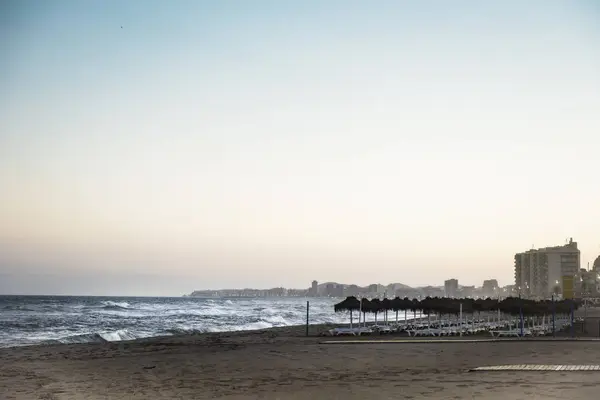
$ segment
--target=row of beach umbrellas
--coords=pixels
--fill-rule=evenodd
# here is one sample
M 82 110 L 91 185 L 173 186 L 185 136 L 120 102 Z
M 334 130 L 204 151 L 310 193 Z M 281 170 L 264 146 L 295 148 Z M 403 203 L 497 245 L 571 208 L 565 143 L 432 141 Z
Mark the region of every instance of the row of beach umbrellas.
M 539 316 L 553 314 L 568 314 L 580 307 L 577 301 L 567 299 L 558 301 L 544 300 L 538 301 L 512 297 L 508 297 L 502 300 L 489 298 L 485 299 L 434 297 L 428 297 L 421 300 L 405 298 L 383 299 L 374 298 L 370 300 L 365 298 L 359 299 L 351 295 L 341 302 L 334 305 L 334 312 L 351 312 L 351 320 L 353 311 L 361 312 L 363 316 L 367 313 L 374 314 L 376 322 L 378 314 L 384 314 L 386 321 L 388 311 L 396 312 L 396 320 L 400 311 L 405 311 L 405 319 L 408 311 L 413 312 L 416 318 L 416 311 L 426 315 L 436 314 L 441 315 L 457 315 L 461 313 L 476 313 L 496 311 L 512 315 Z

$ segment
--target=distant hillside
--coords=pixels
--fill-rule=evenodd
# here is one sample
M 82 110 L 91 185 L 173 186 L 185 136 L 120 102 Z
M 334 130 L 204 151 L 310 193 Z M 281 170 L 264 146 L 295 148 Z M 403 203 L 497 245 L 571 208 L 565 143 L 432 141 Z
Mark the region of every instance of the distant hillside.
M 399 290 L 406 290 L 413 289 L 413 288 L 407 285 L 400 283 L 394 283 L 390 284 L 386 287 L 394 291 Z

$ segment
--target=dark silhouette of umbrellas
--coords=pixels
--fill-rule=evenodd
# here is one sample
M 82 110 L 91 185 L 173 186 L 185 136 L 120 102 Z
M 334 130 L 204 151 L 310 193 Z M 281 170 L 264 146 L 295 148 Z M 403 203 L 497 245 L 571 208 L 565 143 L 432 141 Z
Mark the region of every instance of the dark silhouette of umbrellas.
M 353 296 L 349 296 L 341 302 L 334 305 L 334 311 L 337 312 L 350 311 L 359 310 L 360 306 L 360 302 L 357 298 Z
M 391 300 L 385 298 L 381 301 L 381 305 L 383 310 L 385 314 L 384 318 L 385 318 L 384 322 L 387 323 L 388 319 L 388 311 L 392 310 L 393 309 Z
M 383 311 L 382 303 L 380 299 L 376 298 L 371 300 L 371 307 L 370 312 L 374 314 L 375 318 L 375 323 L 377 323 L 377 316 L 379 312 Z
M 529 319 L 553 313 L 567 315 L 578 309 L 581 304 L 579 301 L 568 299 L 557 301 L 542 300 L 538 301 L 513 297 L 507 297 L 500 301 L 496 299 L 479 299 L 475 300 L 468 298 L 459 299 L 451 298 L 437 298 L 427 297 L 421 301 L 415 299 L 411 300 L 407 298 L 401 299 L 397 297 L 392 300 L 387 299 L 381 300 L 375 298 L 370 301 L 365 298 L 359 300 L 351 295 L 341 302 L 334 305 L 335 312 L 350 311 L 352 324 L 352 312 L 360 310 L 365 316 L 367 312 L 374 314 L 377 322 L 377 315 L 382 312 L 386 312 L 386 322 L 387 320 L 387 311 L 392 310 L 396 312 L 396 319 L 398 319 L 398 312 L 404 310 L 406 322 L 408 310 L 412 311 L 415 319 L 417 310 L 429 316 L 433 314 L 446 315 L 458 315 L 462 306 L 463 314 L 472 314 L 486 312 L 497 311 L 514 316 L 522 315 Z
M 422 312 L 427 315 L 428 323 L 428 327 L 430 324 L 430 317 L 433 311 L 436 307 L 436 300 L 428 296 L 420 302 L 419 307 Z
M 409 308 L 413 313 L 413 322 L 417 321 L 416 320 L 416 311 L 421 309 L 420 301 L 417 299 L 415 298 L 410 301 L 410 308 Z
M 405 310 L 403 300 L 399 297 L 398 296 L 391 300 L 391 307 L 394 312 L 395 310 L 396 316 L 396 323 L 398 323 L 398 315 L 399 311 L 404 310 Z
M 363 321 L 366 326 L 366 313 L 371 311 L 372 306 L 371 301 L 365 298 L 363 298 L 359 301 L 361 302 L 360 307 L 360 309 L 363 315 Z
M 356 311 L 360 309 L 360 302 L 357 298 L 353 296 L 349 296 L 344 300 L 334 305 L 334 311 L 339 312 L 350 311 L 350 324 L 352 328 L 353 322 L 353 311 Z

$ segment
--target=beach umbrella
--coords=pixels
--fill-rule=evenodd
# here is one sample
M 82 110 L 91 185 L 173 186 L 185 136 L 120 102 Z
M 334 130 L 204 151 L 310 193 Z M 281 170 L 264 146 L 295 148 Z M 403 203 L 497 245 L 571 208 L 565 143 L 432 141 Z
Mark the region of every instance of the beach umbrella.
M 349 296 L 344 300 L 334 305 L 334 312 L 341 312 L 350 311 L 350 325 L 352 328 L 353 322 L 353 311 L 360 309 L 360 303 L 357 298 L 353 296 Z
M 480 319 L 481 317 L 481 312 L 484 310 L 485 306 L 485 301 L 482 299 L 478 299 L 474 301 L 473 308 L 474 312 L 477 312 L 478 316 L 477 318 Z
M 460 300 L 456 298 L 442 297 L 444 298 L 435 298 L 434 307 L 434 312 L 441 316 L 448 315 L 458 315 L 460 307 Z
M 432 311 L 436 305 L 436 300 L 428 296 L 420 302 L 420 310 L 427 315 L 428 323 L 428 328 L 430 325 L 430 315 Z
M 486 312 L 487 316 L 487 320 L 489 324 L 490 321 L 490 312 L 498 309 L 498 301 L 494 299 L 492 299 L 488 297 L 482 301 L 482 311 Z
M 435 297 L 431 299 L 431 303 L 430 308 L 431 308 L 431 312 L 436 314 L 441 317 L 448 313 L 448 311 L 450 308 L 452 299 L 447 297 L 443 298 L 441 298 Z
M 462 298 L 464 299 L 460 299 L 459 302 L 462 303 L 462 309 L 463 313 L 473 313 L 473 309 L 474 299 L 470 298 Z
M 382 308 L 385 313 L 385 322 L 387 325 L 388 321 L 388 311 L 393 309 L 391 300 L 384 298 L 381 302 Z
M 371 311 L 372 306 L 370 301 L 366 298 L 362 298 L 360 301 L 360 309 L 363 315 L 363 321 L 365 327 L 366 325 L 366 313 Z
M 487 311 L 497 310 L 498 308 L 498 300 L 496 299 L 492 299 L 488 297 L 488 298 L 485 299 L 483 303 L 484 305 L 484 309 Z
M 405 314 L 405 318 L 404 320 L 406 325 L 407 321 L 407 314 L 408 310 L 412 310 L 412 301 L 407 297 L 405 297 L 402 301 L 401 311 L 402 310 L 404 310 Z
M 391 301 L 392 310 L 395 311 L 396 315 L 396 324 L 398 324 L 398 314 L 400 310 L 404 310 L 403 305 L 403 301 L 401 298 L 397 296 L 392 300 Z
M 377 298 L 371 300 L 371 312 L 374 313 L 375 319 L 375 324 L 377 324 L 377 317 L 378 313 L 382 311 L 383 309 L 381 300 Z
M 411 302 L 410 308 L 413 312 L 414 319 L 413 320 L 413 324 L 416 320 L 416 312 L 417 310 L 421 310 L 420 302 L 418 299 L 414 298 Z
M 440 303 L 438 312 L 442 315 L 446 315 L 450 316 L 454 315 L 458 322 L 458 317 L 460 310 L 460 303 L 461 299 L 459 298 L 442 297 L 439 300 Z
M 465 320 L 468 324 L 468 316 L 470 313 L 472 317 L 474 314 L 474 308 L 475 300 L 472 298 L 464 298 L 459 301 L 462 305 L 462 312 L 465 318 Z M 460 308 L 460 303 L 459 305 L 459 310 Z
M 514 316 L 519 315 L 521 305 L 523 300 L 518 298 L 508 297 L 500 301 L 498 306 L 503 313 L 509 314 Z

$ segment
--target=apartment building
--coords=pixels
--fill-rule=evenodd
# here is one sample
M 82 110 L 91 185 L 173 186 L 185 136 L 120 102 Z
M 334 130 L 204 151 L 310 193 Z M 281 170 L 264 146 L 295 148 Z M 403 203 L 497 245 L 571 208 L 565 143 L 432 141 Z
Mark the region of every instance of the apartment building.
M 449 279 L 444 282 L 444 288 L 445 296 L 447 297 L 456 298 L 458 294 L 458 280 L 456 279 Z
M 495 297 L 498 295 L 499 289 L 498 281 L 495 279 L 488 279 L 490 280 L 485 280 L 483 281 L 482 290 L 482 295 L 485 297 Z
M 563 277 L 571 277 L 575 283 L 580 282 L 579 276 L 580 266 L 580 252 L 576 243 L 571 239 L 567 244 L 560 246 L 548 247 L 537 249 L 533 249 L 523 252 L 515 254 L 514 259 L 515 281 L 516 292 L 523 297 L 528 298 L 539 298 L 543 299 L 551 297 L 553 293 L 558 294 L 563 292 Z

